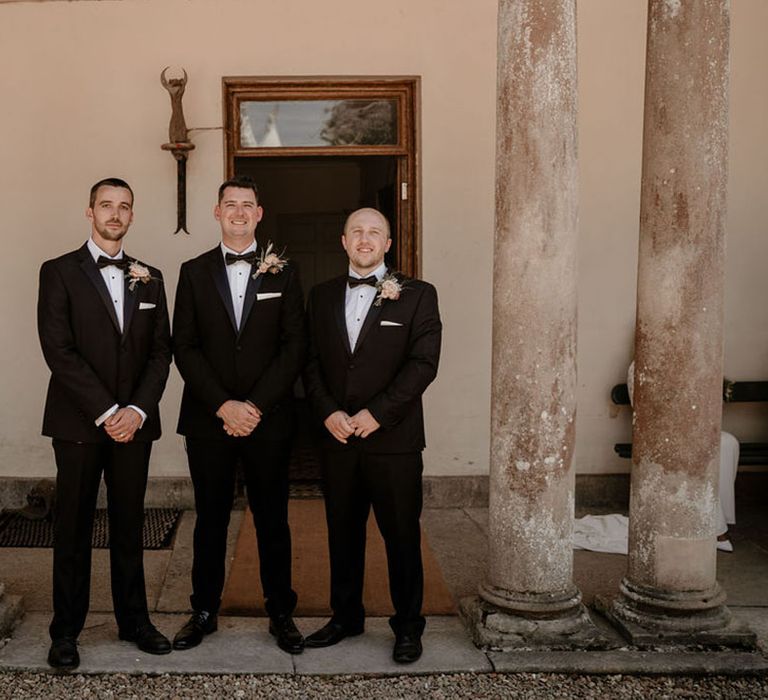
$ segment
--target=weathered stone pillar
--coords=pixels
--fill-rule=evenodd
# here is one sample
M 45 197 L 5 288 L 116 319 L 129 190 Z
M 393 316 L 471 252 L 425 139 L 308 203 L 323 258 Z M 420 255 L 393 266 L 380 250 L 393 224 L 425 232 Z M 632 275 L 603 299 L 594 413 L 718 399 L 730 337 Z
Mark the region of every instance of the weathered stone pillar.
M 724 229 L 726 207 L 729 22 L 729 0 L 649 0 L 635 355 L 633 454 L 630 511 L 629 567 L 618 598 L 607 612 L 634 644 L 657 644 L 661 641 L 713 643 L 748 640 L 731 625 L 724 594 L 716 581 L 715 525 L 722 400 Z
M 489 530 L 489 571 L 478 600 L 464 602 L 464 612 L 470 619 L 476 644 L 498 648 L 546 646 L 551 648 L 590 645 L 596 637 L 572 580 L 573 470 L 576 370 L 576 253 L 578 214 L 577 169 L 577 84 L 575 0 L 500 0 L 498 30 L 496 181 L 496 221 L 494 259 L 493 334 Z

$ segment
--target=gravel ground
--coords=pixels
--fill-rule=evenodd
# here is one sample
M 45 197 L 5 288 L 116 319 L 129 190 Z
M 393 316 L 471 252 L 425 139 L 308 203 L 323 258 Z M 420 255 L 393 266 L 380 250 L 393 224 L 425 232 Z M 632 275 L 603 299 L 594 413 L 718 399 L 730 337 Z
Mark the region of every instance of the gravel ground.
M 584 676 L 549 674 L 457 674 L 376 678 L 356 676 L 334 676 L 330 677 L 265 675 L 259 676 L 193 676 L 183 675 L 133 676 L 121 674 L 97 675 L 60 675 L 9 672 L 0 674 L 0 697 L 18 699 L 100 698 L 141 700 L 199 698 L 203 699 L 292 698 L 351 698 L 369 700 L 384 698 L 432 698 L 450 700 L 461 698 L 510 700 L 537 698 L 577 699 L 586 698 L 643 700 L 701 698 L 744 700 L 768 698 L 768 678 L 711 676 L 713 677 Z

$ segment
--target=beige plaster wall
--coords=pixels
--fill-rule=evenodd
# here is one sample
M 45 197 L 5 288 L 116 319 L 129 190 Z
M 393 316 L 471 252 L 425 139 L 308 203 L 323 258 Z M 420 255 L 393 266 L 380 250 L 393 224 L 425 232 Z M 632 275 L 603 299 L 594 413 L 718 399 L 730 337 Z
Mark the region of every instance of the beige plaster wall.
M 81 245 L 89 232 L 83 215 L 90 183 L 113 173 L 127 178 L 136 189 L 136 218 L 126 248 L 163 268 L 172 298 L 180 262 L 212 246 L 218 238 L 211 211 L 224 166 L 221 131 L 196 132 L 188 169 L 189 237 L 171 235 L 175 225 L 175 162 L 159 146 L 166 141 L 170 102 L 158 79 L 164 65 L 183 65 L 191 76 L 184 99 L 189 127 L 221 127 L 221 76 L 230 75 L 420 75 L 422 79 L 422 148 L 423 276 L 438 286 L 445 329 L 441 374 L 426 396 L 428 440 L 426 472 L 437 476 L 488 472 L 496 12 L 494 0 L 391 0 L 385 7 L 349 0 L 257 4 L 246 0 L 186 0 L 98 2 L 66 3 L 3 3 L 0 10 L 0 221 L 4 255 L 0 256 L 0 306 L 4 330 L 0 351 L 0 476 L 52 475 L 51 447 L 39 432 L 47 373 L 37 342 L 35 323 L 37 272 L 41 261 Z M 579 0 L 580 153 L 581 190 L 579 378 L 577 469 L 581 472 L 623 472 L 629 465 L 613 456 L 612 443 L 629 439 L 628 415 L 612 411 L 607 392 L 621 379 L 631 353 L 639 202 L 645 0 Z M 726 368 L 732 378 L 768 378 L 768 330 L 764 311 L 768 285 L 760 271 L 766 258 L 768 137 L 764 131 L 768 109 L 763 77 L 768 51 L 759 31 L 768 22 L 768 5 L 761 0 L 733 0 L 733 122 L 729 232 Z M 152 476 L 187 474 L 181 442 L 174 432 L 181 383 L 174 368 L 162 406 L 165 434 L 153 453 Z M 764 409 L 752 407 L 735 416 L 730 406 L 725 415 L 739 437 L 767 438 Z
M 629 463 L 614 456 L 613 443 L 631 441 L 630 409 L 613 407 L 608 396 L 612 385 L 626 380 L 626 368 L 631 359 L 634 332 L 642 137 L 646 1 L 580 0 L 579 6 L 580 154 L 579 379 L 576 464 L 578 473 L 628 471 Z M 768 18 L 768 4 L 761 0 L 732 0 L 729 193 L 726 239 L 725 376 L 733 380 L 768 380 L 768 275 L 764 274 L 768 252 L 768 144 L 768 92 L 763 74 L 768 63 L 768 45 L 763 34 Z M 743 441 L 768 441 L 768 404 L 735 404 L 724 407 L 724 426 Z
M 439 288 L 446 330 L 441 376 L 426 396 L 430 447 L 426 457 L 428 473 L 469 473 L 487 470 L 491 249 L 492 245 L 495 54 L 495 3 L 394 0 L 383 6 L 344 0 L 315 2 L 257 3 L 246 0 L 166 0 L 156 3 L 125 0 L 121 2 L 13 3 L 0 6 L 0 221 L 5 253 L 0 259 L 0 298 L 6 340 L 0 346 L 0 375 L 4 399 L 0 404 L 0 475 L 53 474 L 51 448 L 39 432 L 47 373 L 37 342 L 35 323 L 37 272 L 41 261 L 81 245 L 89 232 L 83 215 L 90 183 L 113 172 L 126 178 L 136 189 L 135 222 L 127 238 L 127 249 L 159 266 L 165 272 L 169 296 L 173 296 L 180 262 L 214 245 L 218 229 L 210 214 L 224 169 L 221 131 L 197 132 L 188 168 L 189 237 L 171 235 L 175 227 L 175 161 L 159 148 L 166 140 L 171 105 L 158 77 L 165 65 L 184 65 L 190 76 L 184 100 L 188 127 L 222 126 L 221 77 L 227 75 L 422 75 L 423 243 L 423 275 Z M 153 452 L 152 476 L 187 474 L 180 439 L 173 434 L 180 394 L 180 379 L 174 369 L 161 407 L 166 433 Z

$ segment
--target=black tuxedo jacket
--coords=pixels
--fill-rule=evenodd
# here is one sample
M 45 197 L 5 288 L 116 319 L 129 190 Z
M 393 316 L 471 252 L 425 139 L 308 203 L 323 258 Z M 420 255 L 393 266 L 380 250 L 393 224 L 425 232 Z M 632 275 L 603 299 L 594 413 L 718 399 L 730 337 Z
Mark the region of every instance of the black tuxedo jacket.
M 372 305 L 362 327 L 354 352 L 350 350 L 345 317 L 346 275 L 315 286 L 310 293 L 308 308 L 310 355 L 304 377 L 306 389 L 318 417 L 323 420 L 339 409 L 351 415 L 366 407 L 382 426 L 366 439 L 351 437 L 350 441 L 370 452 L 397 453 L 423 450 L 425 443 L 421 395 L 436 376 L 439 360 L 442 330 L 435 287 L 425 282 L 413 279 L 401 279 L 404 287 L 398 300 L 384 300 L 380 306 Z M 325 431 L 326 446 L 342 449 L 346 447 Z
M 203 439 L 226 439 L 222 421 L 214 414 L 227 399 L 249 400 L 262 411 L 262 420 L 252 434 L 254 438 L 279 439 L 289 436 L 293 427 L 292 388 L 305 359 L 306 347 L 301 286 L 295 269 L 289 264 L 278 274 L 266 273 L 249 278 L 239 332 L 236 326 L 230 290 L 221 248 L 217 247 L 182 265 L 177 289 L 173 321 L 173 345 L 176 364 L 185 382 L 177 431 L 185 436 Z
M 138 282 L 131 291 L 126 278 L 124 292 L 124 329 L 121 333 L 107 286 L 87 247 L 83 245 L 80 249 L 44 263 L 40 271 L 38 310 L 38 330 L 43 353 L 51 372 L 43 420 L 43 434 L 61 440 L 94 443 L 110 440 L 103 428 L 95 426 L 95 420 L 115 404 L 121 406 L 136 405 L 147 414 L 147 420 L 134 436 L 136 441 L 151 441 L 159 438 L 161 430 L 158 406 L 168 376 L 171 357 L 169 320 L 162 276 L 158 270 L 148 266 L 152 278 L 147 284 Z

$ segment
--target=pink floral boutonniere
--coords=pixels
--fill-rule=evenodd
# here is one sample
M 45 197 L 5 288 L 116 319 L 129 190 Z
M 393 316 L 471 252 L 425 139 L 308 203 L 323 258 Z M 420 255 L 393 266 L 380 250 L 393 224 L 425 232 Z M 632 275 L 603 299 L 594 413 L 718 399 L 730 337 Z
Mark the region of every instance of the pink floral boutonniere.
M 148 268 L 135 260 L 130 262 L 126 275 L 126 276 L 130 281 L 128 286 L 130 291 L 133 292 L 138 283 L 147 284 L 152 278 L 151 274 Z
M 277 274 L 283 270 L 289 260 L 283 257 L 285 249 L 279 254 L 273 252 L 273 244 L 270 240 L 266 249 L 262 251 L 256 262 L 256 272 L 251 276 L 255 279 L 260 274 L 265 274 L 268 272 L 272 274 Z
M 374 306 L 381 306 L 384 300 L 390 300 L 394 301 L 398 300 L 404 287 L 403 283 L 396 277 L 395 273 L 388 273 L 381 278 L 376 285 L 377 295 L 374 302 Z

